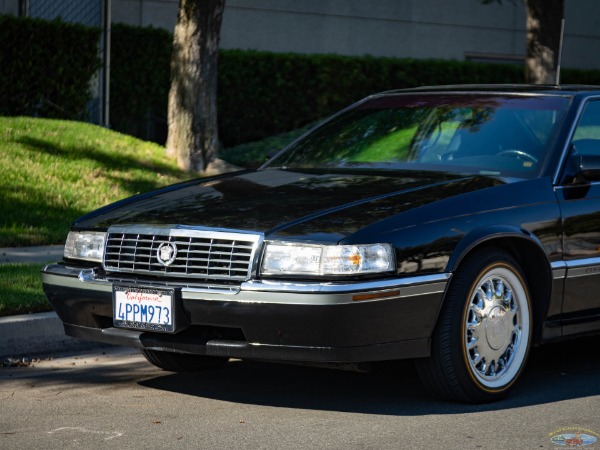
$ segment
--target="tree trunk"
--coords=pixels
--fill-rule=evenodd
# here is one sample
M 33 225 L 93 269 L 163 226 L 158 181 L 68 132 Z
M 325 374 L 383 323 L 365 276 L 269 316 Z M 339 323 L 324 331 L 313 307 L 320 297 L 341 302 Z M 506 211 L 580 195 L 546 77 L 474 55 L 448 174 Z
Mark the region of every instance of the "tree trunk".
M 557 78 L 557 70 L 560 42 L 561 21 L 564 15 L 564 0 L 525 0 L 527 16 L 527 52 L 525 68 L 525 78 L 527 83 L 542 84 L 556 84 Z
M 218 146 L 217 107 L 217 64 L 221 25 L 225 0 L 180 0 L 178 16 L 174 32 L 173 52 L 171 63 L 171 86 L 169 92 L 167 154 L 177 157 L 178 164 L 182 169 L 192 171 L 205 171 L 207 167 L 216 157 Z

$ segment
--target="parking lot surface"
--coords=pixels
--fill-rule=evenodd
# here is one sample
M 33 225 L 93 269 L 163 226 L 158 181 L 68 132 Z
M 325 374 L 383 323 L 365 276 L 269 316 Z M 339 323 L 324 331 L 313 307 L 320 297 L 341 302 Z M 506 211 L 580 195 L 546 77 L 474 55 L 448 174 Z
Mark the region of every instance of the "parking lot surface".
M 82 355 L 68 355 L 0 369 L 0 448 L 38 448 L 53 449 L 117 447 L 127 449 L 144 448 L 287 449 L 320 448 L 343 449 L 378 449 L 419 448 L 472 449 L 559 448 L 550 438 L 576 431 L 594 437 L 600 430 L 600 361 L 597 356 L 598 337 L 550 346 L 534 352 L 523 381 L 508 399 L 498 403 L 477 406 L 440 402 L 422 388 L 410 362 L 382 368 L 371 374 L 234 360 L 225 367 L 197 374 L 173 374 L 154 368 L 136 351 L 122 348 L 104 349 Z M 600 448 L 595 442 L 585 448 Z

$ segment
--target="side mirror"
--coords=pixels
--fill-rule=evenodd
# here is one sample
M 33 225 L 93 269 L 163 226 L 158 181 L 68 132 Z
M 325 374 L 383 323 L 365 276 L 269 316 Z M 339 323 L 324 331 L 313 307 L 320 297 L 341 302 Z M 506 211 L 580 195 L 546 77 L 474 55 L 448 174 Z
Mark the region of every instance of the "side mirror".
M 580 183 L 600 181 L 600 155 L 583 155 L 576 152 L 571 154 L 569 161 L 569 165 L 571 169 L 571 173 L 573 174 L 573 181 L 576 183 Z
M 600 139 L 578 139 L 573 142 L 570 149 L 565 181 L 577 184 L 600 181 Z

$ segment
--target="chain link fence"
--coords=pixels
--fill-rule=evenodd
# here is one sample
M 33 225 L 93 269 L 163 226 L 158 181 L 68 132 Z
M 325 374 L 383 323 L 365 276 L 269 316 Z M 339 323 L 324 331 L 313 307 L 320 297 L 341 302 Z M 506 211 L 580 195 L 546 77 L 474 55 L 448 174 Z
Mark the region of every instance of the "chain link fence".
M 20 0 L 20 9 L 22 14 L 29 17 L 50 20 L 59 19 L 67 22 L 80 24 L 91 27 L 102 28 L 103 34 L 99 47 L 99 52 L 104 65 L 90 82 L 91 86 L 92 97 L 88 104 L 88 114 L 91 122 L 107 126 L 109 125 L 108 116 L 108 94 L 110 39 L 110 0 Z
M 66 22 L 77 23 L 93 27 L 102 27 L 102 0 L 29 0 L 29 17 L 51 20 L 59 18 Z

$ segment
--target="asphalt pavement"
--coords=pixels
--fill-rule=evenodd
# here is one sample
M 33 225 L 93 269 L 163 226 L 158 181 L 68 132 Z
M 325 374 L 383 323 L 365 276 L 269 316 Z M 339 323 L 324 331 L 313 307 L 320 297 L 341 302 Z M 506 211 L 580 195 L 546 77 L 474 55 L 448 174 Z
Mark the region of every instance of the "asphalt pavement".
M 61 321 L 54 312 L 0 317 L 0 362 L 9 359 L 15 360 L 24 358 L 31 359 L 72 351 L 89 350 L 98 348 L 101 344 L 75 339 L 65 335 Z M 0 248 L 0 264 L 17 263 L 48 263 L 62 260 L 63 252 L 63 245 L 47 246 Z

